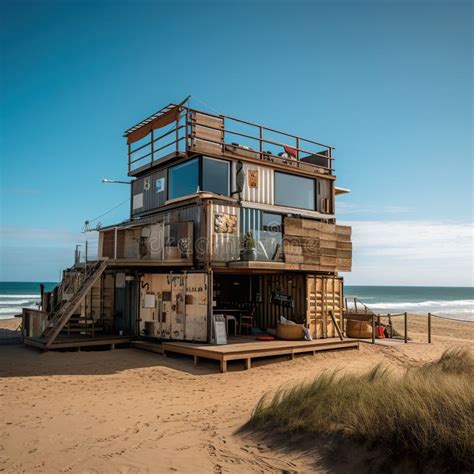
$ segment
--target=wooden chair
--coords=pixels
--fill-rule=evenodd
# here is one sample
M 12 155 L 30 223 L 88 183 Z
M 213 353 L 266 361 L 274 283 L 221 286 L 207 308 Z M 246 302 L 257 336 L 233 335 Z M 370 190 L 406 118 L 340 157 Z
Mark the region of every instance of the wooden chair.
M 242 313 L 240 317 L 240 321 L 239 330 L 241 335 L 242 333 L 242 329 L 245 327 L 250 335 L 251 331 L 251 330 L 254 326 L 254 316 L 256 309 L 257 308 L 253 305 L 247 313 Z

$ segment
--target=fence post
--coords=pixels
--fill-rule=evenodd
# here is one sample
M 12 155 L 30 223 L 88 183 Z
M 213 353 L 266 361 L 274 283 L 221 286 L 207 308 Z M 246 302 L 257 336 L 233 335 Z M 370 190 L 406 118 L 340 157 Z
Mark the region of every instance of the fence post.
M 428 343 L 431 343 L 431 314 L 429 311 L 428 316 Z
M 405 312 L 404 315 L 404 342 L 407 343 L 408 341 L 408 334 L 407 317 L 407 312 Z
M 372 344 L 375 344 L 375 315 L 372 315 Z

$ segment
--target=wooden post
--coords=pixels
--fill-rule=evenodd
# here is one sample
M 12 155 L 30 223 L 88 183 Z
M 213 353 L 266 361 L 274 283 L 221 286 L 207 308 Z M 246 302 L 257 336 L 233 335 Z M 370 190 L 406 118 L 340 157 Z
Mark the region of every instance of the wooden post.
M 372 315 L 372 344 L 375 344 L 375 315 Z
M 431 343 L 431 314 L 429 311 L 428 316 L 428 343 Z
M 227 371 L 227 361 L 223 359 L 222 359 L 220 363 L 220 367 L 221 373 L 226 373 Z
M 404 342 L 407 343 L 408 341 L 408 331 L 407 316 L 407 312 L 405 312 L 404 315 Z
M 245 369 L 248 370 L 251 368 L 251 360 L 252 359 L 248 358 L 246 359 L 245 360 Z
M 199 357 L 195 355 L 194 356 L 194 366 L 197 366 L 198 365 Z

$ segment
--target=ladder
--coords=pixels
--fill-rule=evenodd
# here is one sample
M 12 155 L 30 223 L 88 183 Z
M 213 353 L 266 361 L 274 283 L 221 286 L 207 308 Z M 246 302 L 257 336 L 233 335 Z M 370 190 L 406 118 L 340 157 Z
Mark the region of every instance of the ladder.
M 67 323 L 80 304 L 82 300 L 86 295 L 105 270 L 107 266 L 107 260 L 99 260 L 88 269 L 80 286 L 77 291 L 69 301 L 67 301 L 62 305 L 53 313 L 45 330 L 42 336 L 45 341 L 46 348 L 49 348 Z

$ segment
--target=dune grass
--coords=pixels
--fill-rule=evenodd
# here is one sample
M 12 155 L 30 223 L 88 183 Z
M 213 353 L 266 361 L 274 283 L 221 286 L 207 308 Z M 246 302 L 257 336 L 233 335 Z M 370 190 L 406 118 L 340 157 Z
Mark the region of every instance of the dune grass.
M 408 371 L 401 377 L 380 365 L 363 375 L 324 373 L 311 382 L 280 390 L 271 397 L 265 396 L 260 400 L 253 413 L 250 424 L 255 428 L 280 433 L 298 433 L 326 435 L 335 434 L 387 448 L 393 453 L 411 454 L 459 468 L 472 469 L 474 462 L 473 431 L 474 409 L 474 397 L 472 387 L 474 360 L 470 352 L 465 349 L 447 350 L 438 361 Z

